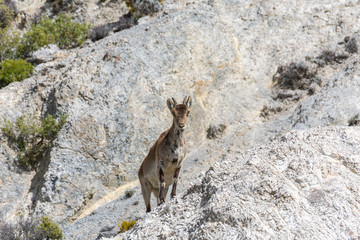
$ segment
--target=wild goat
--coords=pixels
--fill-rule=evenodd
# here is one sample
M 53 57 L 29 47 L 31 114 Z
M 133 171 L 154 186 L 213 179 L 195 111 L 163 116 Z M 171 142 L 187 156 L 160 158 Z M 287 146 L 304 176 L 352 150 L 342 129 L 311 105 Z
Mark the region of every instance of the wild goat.
M 170 110 L 173 117 L 173 122 L 171 127 L 167 131 L 163 132 L 150 149 L 148 154 L 143 161 L 138 172 L 138 175 L 141 186 L 142 193 L 146 207 L 146 213 L 151 211 L 150 201 L 151 195 L 152 192 L 156 196 L 158 205 L 164 203 L 170 185 L 173 184 L 171 194 L 171 198 L 176 197 L 176 190 L 179 173 L 182 166 L 182 162 L 186 155 L 187 147 L 184 135 L 184 131 L 186 127 L 187 117 L 189 116 L 192 100 L 190 96 L 189 97 L 185 97 L 182 104 L 178 104 L 174 98 L 170 99 L 167 99 L 167 105 Z

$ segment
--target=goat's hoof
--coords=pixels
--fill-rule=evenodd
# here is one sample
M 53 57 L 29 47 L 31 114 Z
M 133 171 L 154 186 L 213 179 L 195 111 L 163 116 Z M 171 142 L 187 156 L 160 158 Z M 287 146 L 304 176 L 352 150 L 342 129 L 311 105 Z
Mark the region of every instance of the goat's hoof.
M 165 203 L 165 201 L 163 200 L 159 202 L 158 206 L 159 206 Z

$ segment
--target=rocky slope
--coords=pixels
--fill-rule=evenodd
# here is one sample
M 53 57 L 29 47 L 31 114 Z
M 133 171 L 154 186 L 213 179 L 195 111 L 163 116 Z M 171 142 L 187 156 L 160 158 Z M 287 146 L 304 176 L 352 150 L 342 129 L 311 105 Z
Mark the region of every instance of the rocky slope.
M 0 90 L 0 117 L 14 119 L 24 113 L 36 112 L 40 114 L 69 115 L 68 121 L 38 170 L 31 172 L 21 172 L 15 166 L 16 154 L 2 134 L 0 148 L 0 220 L 16 221 L 18 213 L 50 216 L 62 226 L 68 239 L 92 239 L 116 232 L 117 221 L 132 218 L 141 218 L 144 214 L 144 206 L 136 183 L 137 169 L 152 143 L 172 122 L 165 104 L 167 97 L 174 97 L 180 100 L 186 95 L 193 95 L 194 103 L 187 133 L 189 152 L 180 180 L 179 192 L 184 191 L 196 175 L 221 160 L 229 148 L 245 149 L 265 143 L 291 130 L 330 125 L 347 125 L 349 119 L 359 113 L 360 81 L 358 67 L 359 61 L 356 49 L 358 39 L 359 3 L 348 1 L 343 2 L 323 1 L 232 1 L 170 1 L 163 1 L 163 10 L 153 16 L 142 17 L 137 26 L 114 34 L 95 43 L 89 42 L 77 49 L 56 51 L 52 61 L 38 65 L 34 76 L 20 83 L 14 83 Z M 208 139 L 208 130 L 226 125 L 225 131 L 214 135 L 215 139 Z M 296 89 L 288 81 L 289 77 L 304 83 Z M 125 186 L 136 191 L 132 197 L 126 198 Z
M 90 24 L 94 26 L 116 21 L 123 15 L 129 11 L 129 7 L 127 7 L 125 1 L 119 0 L 106 0 L 102 1 L 94 0 L 89 0 L 85 1 L 81 0 L 16 0 L 12 1 L 16 4 L 19 13 L 17 17 L 17 23 L 27 28 L 36 18 L 42 14 L 52 17 L 60 13 L 64 13 L 65 12 L 72 15 L 76 20 Z
M 352 128 L 329 127 L 302 131 L 293 131 L 279 138 L 267 145 L 243 152 L 231 150 L 224 156 L 224 160 L 216 164 L 196 179 L 188 189 L 180 196 L 149 214 L 137 224 L 131 232 L 121 235 L 116 239 L 314 239 L 357 239 L 360 235 L 360 227 L 358 223 L 360 218 L 360 199 L 359 195 L 360 177 L 360 127 Z

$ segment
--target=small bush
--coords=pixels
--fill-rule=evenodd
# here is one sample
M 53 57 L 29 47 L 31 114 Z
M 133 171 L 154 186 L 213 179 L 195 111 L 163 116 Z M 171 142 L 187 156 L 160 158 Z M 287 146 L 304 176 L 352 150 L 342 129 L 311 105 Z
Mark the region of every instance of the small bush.
M 226 127 L 226 125 L 224 124 L 220 124 L 217 126 L 210 126 L 207 130 L 207 138 L 210 139 L 215 139 L 220 137 L 224 134 Z
M 16 240 L 23 239 L 34 240 L 43 239 L 43 237 L 41 233 L 36 229 L 38 223 L 31 218 L 21 218 L 21 220 L 16 224 L 9 224 L 5 222 L 0 223 L 0 239 L 5 240 Z
M 20 42 L 20 35 L 18 32 L 14 32 L 10 33 L 7 28 L 3 29 L 0 28 L 0 61 L 4 61 L 6 59 L 13 59 L 17 58 L 18 54 L 18 49 Z
M 13 82 L 17 81 L 21 81 L 31 76 L 34 66 L 26 61 L 22 59 L 16 60 L 10 59 L 6 59 L 0 63 L 0 87 L 3 87 Z
M 23 57 L 27 56 L 30 52 L 35 51 L 44 46 L 50 44 L 55 44 L 62 48 L 68 48 L 75 47 L 79 46 L 83 44 L 87 38 L 88 28 L 89 30 L 89 25 L 85 23 L 79 23 L 74 21 L 70 15 L 66 14 L 60 14 L 55 20 L 45 17 L 40 20 L 38 24 L 32 26 L 28 32 L 24 34 L 24 38 L 22 42 L 22 47 L 21 52 Z
M 348 126 L 358 126 L 360 125 L 360 121 L 359 114 L 354 115 L 352 118 L 350 118 L 348 122 Z
M 5 4 L 3 0 L 0 0 L 0 28 L 8 28 L 6 27 L 10 26 L 12 19 L 13 21 L 14 15 L 14 11 Z
M 118 224 L 120 230 L 120 234 L 121 233 L 125 232 L 133 228 L 134 225 L 136 224 L 137 220 L 128 220 L 130 221 L 123 220 L 121 224 L 122 225 Z
M 46 236 L 46 239 L 60 240 L 63 239 L 63 234 L 61 228 L 54 222 L 48 218 L 43 216 L 39 226 L 36 229 L 40 232 L 41 232 L 43 236 Z
M 18 10 L 16 6 L 16 4 L 14 0 L 5 0 L 3 1 L 5 5 L 6 6 L 10 9 L 11 9 L 15 17 L 17 15 L 19 11 Z
M 273 107 L 264 105 L 263 108 L 260 113 L 260 116 L 264 118 L 269 118 L 269 117 L 278 113 L 282 111 L 282 108 L 280 107 Z
M 4 119 L 1 129 L 9 139 L 11 143 L 14 143 L 18 152 L 18 160 L 21 165 L 27 168 L 35 168 L 43 156 L 46 150 L 51 146 L 52 142 L 56 139 L 57 135 L 63 126 L 66 122 L 67 115 L 60 117 L 58 122 L 51 114 L 40 120 L 33 115 L 23 115 L 17 118 L 16 122 L 12 122 L 6 119 Z
M 320 55 L 316 57 L 315 61 L 318 65 L 319 67 L 323 67 L 330 64 L 331 65 L 335 63 L 340 64 L 341 62 L 349 57 L 349 54 L 345 53 L 346 52 L 328 50 L 324 50 Z
M 4 222 L 0 223 L 0 239 L 5 240 L 17 240 L 24 239 L 28 240 L 51 239 L 63 239 L 62 231 L 58 225 L 46 217 L 42 217 L 41 221 L 30 218 L 23 218 L 16 224 L 9 224 Z
M 307 90 L 314 81 L 319 85 L 321 84 L 320 80 L 316 76 L 316 71 L 311 70 L 308 66 L 303 63 L 295 63 L 293 62 L 288 65 L 279 67 L 276 74 L 273 77 L 273 81 L 275 84 L 275 86 L 279 86 L 279 88 L 286 89 L 297 90 L 295 89 Z
M 135 190 L 132 189 L 130 190 L 125 191 L 125 199 L 131 198 L 135 193 Z

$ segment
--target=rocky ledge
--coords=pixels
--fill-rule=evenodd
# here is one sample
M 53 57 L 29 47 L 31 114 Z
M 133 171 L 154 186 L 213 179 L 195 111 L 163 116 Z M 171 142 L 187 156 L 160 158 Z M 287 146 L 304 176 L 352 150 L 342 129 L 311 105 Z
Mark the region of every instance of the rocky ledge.
M 132 231 L 120 236 L 114 239 L 313 239 L 316 235 L 316 239 L 358 239 L 360 235 L 360 227 L 359 223 L 360 215 L 360 128 L 328 127 L 330 128 L 317 128 L 305 131 L 293 131 L 267 145 L 243 152 L 234 150 L 229 151 L 224 161 L 217 163 L 194 181 L 184 194 L 156 209 L 137 224 Z

